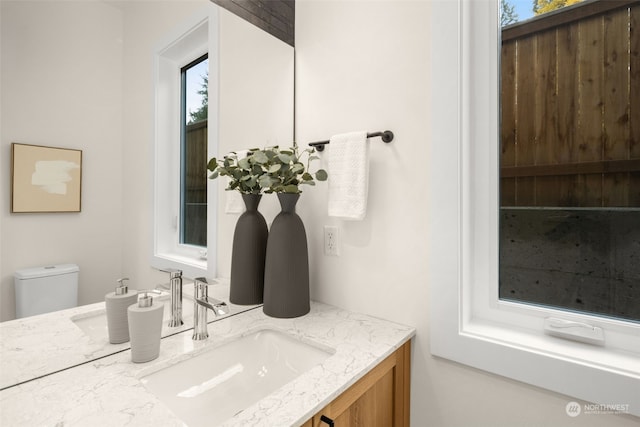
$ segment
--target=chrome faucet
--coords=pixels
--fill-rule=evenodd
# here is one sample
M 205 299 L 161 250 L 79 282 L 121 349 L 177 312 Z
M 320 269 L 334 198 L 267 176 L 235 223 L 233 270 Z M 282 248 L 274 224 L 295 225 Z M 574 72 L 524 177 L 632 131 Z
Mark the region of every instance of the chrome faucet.
M 183 325 L 182 314 L 182 271 L 177 269 L 168 268 L 160 270 L 169 274 L 170 278 L 168 289 L 171 295 L 170 308 L 171 317 L 168 326 L 171 327 L 175 327 Z M 164 288 L 161 284 L 155 288 Z
M 228 314 L 229 312 L 228 307 L 225 302 L 208 297 L 208 283 L 205 277 L 201 277 L 194 280 L 194 330 L 192 338 L 194 340 L 203 340 L 208 338 L 207 323 L 207 310 L 211 309 L 216 316 Z

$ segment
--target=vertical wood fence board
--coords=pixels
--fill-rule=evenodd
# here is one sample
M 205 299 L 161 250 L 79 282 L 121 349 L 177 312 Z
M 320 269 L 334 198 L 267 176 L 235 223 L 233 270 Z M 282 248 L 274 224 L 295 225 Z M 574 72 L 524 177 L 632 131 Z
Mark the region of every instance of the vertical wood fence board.
M 580 34 L 578 47 L 580 90 L 579 96 L 580 104 L 579 108 L 578 145 L 578 161 L 596 161 L 602 159 L 603 123 L 603 100 L 602 96 L 603 80 L 602 64 L 603 60 L 602 17 L 595 17 L 579 23 Z
M 500 181 L 500 206 L 516 206 L 516 178 L 502 178 Z
M 522 166 L 535 164 L 535 127 L 532 118 L 535 117 L 535 56 L 535 38 L 529 37 L 518 41 L 517 52 L 518 59 L 516 77 L 517 83 L 517 110 L 516 119 L 517 123 L 516 142 L 516 165 Z
M 557 110 L 556 69 L 557 64 L 556 51 L 556 31 L 552 30 L 538 35 L 536 45 L 535 76 L 535 114 L 534 118 L 535 134 L 535 165 L 557 164 L 557 155 L 558 145 L 554 143 L 557 132 Z M 559 198 L 558 187 L 558 177 L 535 177 L 535 202 L 537 206 L 546 206 Z
M 628 139 L 629 125 L 629 118 L 628 111 L 629 107 L 628 86 L 629 43 L 628 20 L 626 14 L 617 12 L 605 15 L 604 20 L 604 99 L 604 112 L 603 121 L 605 133 L 604 150 L 604 160 L 610 160 L 629 159 Z
M 534 98 L 535 94 L 535 38 L 529 37 L 518 41 L 517 48 L 517 60 L 516 83 L 517 87 L 516 142 L 516 165 L 521 166 L 535 164 L 535 129 L 533 119 L 535 112 Z M 535 178 L 530 177 L 516 179 L 516 205 L 521 206 L 535 206 Z
M 603 121 L 605 137 L 604 141 L 603 160 L 629 160 L 629 98 L 628 94 L 629 86 L 629 36 L 627 10 L 621 10 L 605 14 L 603 22 L 604 35 L 604 110 Z M 618 173 L 614 174 L 603 174 L 603 206 L 628 206 L 629 178 L 629 173 Z
M 516 112 L 517 108 L 516 99 L 516 41 L 503 44 L 501 51 L 501 112 L 500 163 L 501 167 L 510 166 L 515 166 L 516 162 Z M 510 206 L 515 205 L 516 182 L 515 178 L 501 179 L 500 190 L 500 204 Z
M 520 177 L 516 179 L 516 206 L 537 206 L 535 198 L 535 177 Z
M 502 167 L 509 166 L 515 166 L 516 162 L 516 111 L 517 107 L 516 100 L 516 56 L 515 52 L 516 46 L 515 42 L 503 44 L 501 51 L 501 152 L 500 162 Z
M 630 158 L 640 158 L 640 118 L 640 80 L 640 5 L 630 9 L 630 62 L 629 66 L 630 72 L 629 112 L 630 124 L 630 140 L 629 144 L 630 150 Z M 636 190 L 638 182 L 636 180 Z M 639 203 L 634 206 L 640 206 Z
M 556 31 L 549 31 L 537 36 L 536 48 L 534 94 L 535 102 L 534 130 L 536 143 L 535 158 L 534 164 L 538 165 L 558 163 L 558 147 L 554 140 L 557 133 L 557 121 L 556 64 Z
M 578 65 L 577 56 L 579 32 L 577 24 L 571 24 L 556 29 L 557 73 L 557 99 L 556 103 L 557 113 L 557 134 L 554 142 L 557 147 L 558 163 L 565 164 L 574 162 L 576 158 L 576 129 L 578 125 L 578 78 Z M 558 189 L 558 197 L 556 201 L 550 200 L 546 206 L 571 206 L 576 200 L 575 192 L 576 176 L 560 176 L 557 181 Z

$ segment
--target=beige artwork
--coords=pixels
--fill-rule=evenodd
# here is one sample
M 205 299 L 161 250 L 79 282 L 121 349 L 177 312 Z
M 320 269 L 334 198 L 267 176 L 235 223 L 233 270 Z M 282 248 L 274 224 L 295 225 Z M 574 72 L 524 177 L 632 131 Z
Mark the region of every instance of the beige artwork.
M 81 177 L 82 151 L 78 150 L 13 143 L 12 148 L 12 212 L 16 213 L 29 212 L 81 212 Z

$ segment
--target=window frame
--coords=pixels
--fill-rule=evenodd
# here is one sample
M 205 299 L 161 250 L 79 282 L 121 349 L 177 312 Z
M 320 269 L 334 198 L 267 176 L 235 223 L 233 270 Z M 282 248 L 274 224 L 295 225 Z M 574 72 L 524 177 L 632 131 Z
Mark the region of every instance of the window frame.
M 432 7 L 432 56 L 433 60 L 432 77 L 432 136 L 430 174 L 431 271 L 430 332 L 432 354 L 513 379 L 591 402 L 629 404 L 629 413 L 640 416 L 640 394 L 636 393 L 640 382 L 640 324 L 498 300 L 498 191 L 499 33 L 498 0 L 481 1 L 459 0 L 454 2 L 435 2 Z M 596 324 L 605 330 L 606 344 L 600 347 L 552 337 L 543 333 L 543 319 L 548 316 Z
M 184 66 L 207 54 L 209 61 L 209 98 L 216 100 L 218 95 L 216 59 L 218 55 L 217 9 L 213 5 L 203 9 L 161 41 L 153 54 L 155 104 L 154 119 L 154 174 L 153 178 L 154 190 L 151 266 L 158 269 L 170 267 L 182 270 L 185 277 L 216 277 L 216 214 L 217 190 L 215 185 L 207 185 L 207 248 L 180 243 L 181 187 L 181 71 Z M 218 113 L 216 102 L 209 105 L 208 124 L 208 158 L 212 157 L 217 150 Z

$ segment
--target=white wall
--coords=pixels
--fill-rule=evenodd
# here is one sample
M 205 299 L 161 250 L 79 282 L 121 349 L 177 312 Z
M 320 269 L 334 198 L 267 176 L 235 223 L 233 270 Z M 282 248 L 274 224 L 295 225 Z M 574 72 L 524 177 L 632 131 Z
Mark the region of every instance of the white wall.
M 224 9 L 220 8 L 219 75 L 219 103 L 218 158 L 231 151 L 277 145 L 288 147 L 293 144 L 294 56 L 292 47 Z M 233 233 L 239 214 L 225 212 L 228 197 L 239 197 L 238 193 L 225 191 L 228 181 L 224 178 L 209 182 L 210 186 L 217 185 L 218 191 L 217 252 L 217 277 L 230 278 Z M 259 208 L 269 225 L 280 209 L 275 194 L 262 196 Z
M 430 58 L 432 26 L 457 26 L 456 19 L 432 15 L 432 3 L 427 1 L 328 1 L 298 0 L 296 4 L 296 126 L 298 142 L 326 139 L 333 134 L 355 130 L 377 131 L 390 128 L 397 136 L 389 146 L 376 139 L 371 141 L 369 208 L 364 222 L 348 222 L 328 218 L 326 214 L 326 184 L 305 191 L 298 206 L 309 236 L 313 299 L 415 326 L 417 330 L 412 356 L 412 426 L 602 426 L 636 426 L 639 419 L 628 416 L 587 415 L 571 418 L 566 415 L 565 406 L 573 399 L 432 357 L 429 350 L 429 327 L 429 300 L 428 242 L 431 237 L 427 225 L 430 210 L 447 208 L 428 205 L 430 181 L 427 168 L 431 145 L 449 142 L 430 140 L 431 94 L 431 70 L 438 58 Z M 342 240 L 340 257 L 325 257 L 322 253 L 322 227 L 325 223 L 339 225 Z M 456 40 L 451 40 L 450 50 L 457 49 Z
M 0 138 L 2 186 L 0 193 L 3 201 L 0 216 L 2 222 L 0 288 L 0 321 L 15 317 L 13 274 L 18 269 L 60 263 L 76 263 L 80 266 L 79 304 L 95 302 L 104 296 L 122 273 L 121 267 L 123 174 L 122 161 L 122 18 L 119 10 L 102 2 L 3 1 L 1 3 L 2 25 L 1 133 Z M 11 142 L 79 149 L 83 151 L 82 180 L 82 211 L 77 213 L 10 214 Z

